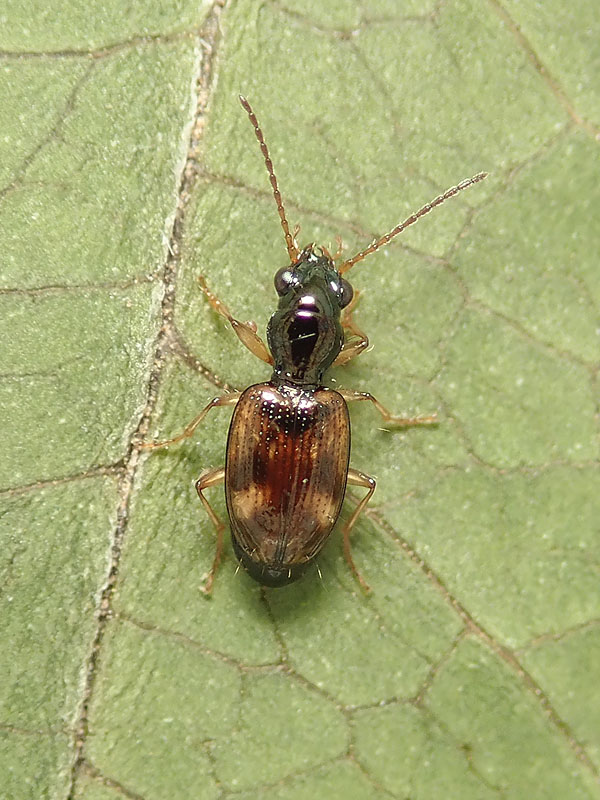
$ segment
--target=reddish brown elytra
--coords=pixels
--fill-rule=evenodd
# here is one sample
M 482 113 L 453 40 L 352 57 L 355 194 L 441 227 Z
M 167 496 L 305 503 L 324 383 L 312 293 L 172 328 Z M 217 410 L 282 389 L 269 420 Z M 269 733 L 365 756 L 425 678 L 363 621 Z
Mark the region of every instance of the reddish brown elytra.
M 234 552 L 243 568 L 259 583 L 273 587 L 284 586 L 298 579 L 321 551 L 339 516 L 347 484 L 366 488 L 366 493 L 342 529 L 345 559 L 364 590 L 370 590 L 353 562 L 350 545 L 350 531 L 375 490 L 375 479 L 349 466 L 350 426 L 347 401 L 371 401 L 388 425 L 407 427 L 435 422 L 436 416 L 406 418 L 394 416 L 369 393 L 324 388 L 323 377 L 329 366 L 345 364 L 368 347 L 368 338 L 352 320 L 353 290 L 343 274 L 441 203 L 487 176 L 482 172 L 443 193 L 358 254 L 336 266 L 339 253 L 332 257 L 325 248 L 310 244 L 300 250 L 288 224 L 270 156 L 259 123 L 247 99 L 239 98 L 252 124 L 264 158 L 283 230 L 290 263 L 275 274 L 274 283 L 280 301 L 267 326 L 268 348 L 256 332 L 256 324 L 239 322 L 199 277 L 200 287 L 214 310 L 227 319 L 244 345 L 256 356 L 274 368 L 270 381 L 214 398 L 180 435 L 164 441 L 144 444 L 145 448 L 163 447 L 191 436 L 212 408 L 235 405 L 228 436 L 225 467 L 206 470 L 196 482 L 197 492 L 217 532 L 216 554 L 203 591 L 210 593 L 222 553 L 224 526 L 205 497 L 204 490 L 224 482 Z

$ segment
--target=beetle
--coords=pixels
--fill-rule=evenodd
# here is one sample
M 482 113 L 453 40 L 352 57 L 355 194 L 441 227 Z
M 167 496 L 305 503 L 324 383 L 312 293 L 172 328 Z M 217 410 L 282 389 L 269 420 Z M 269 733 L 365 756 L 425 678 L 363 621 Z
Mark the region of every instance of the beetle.
M 342 529 L 345 558 L 361 586 L 368 592 L 368 585 L 354 564 L 350 546 L 350 531 L 375 491 L 376 479 L 350 467 L 350 425 L 347 401 L 370 401 L 387 424 L 402 427 L 434 423 L 437 415 L 409 418 L 393 416 L 370 392 L 328 389 L 322 384 L 328 367 L 346 363 L 368 348 L 368 339 L 352 319 L 356 297 L 350 284 L 343 276 L 351 268 L 443 202 L 486 177 L 482 172 L 447 190 L 356 255 L 335 266 L 341 255 L 341 243 L 335 256 L 312 243 L 299 250 L 296 240 L 298 229 L 291 233 L 273 167 L 261 128 L 248 100 L 240 95 L 240 101 L 249 118 L 264 158 L 285 239 L 289 263 L 278 270 L 273 279 L 279 302 L 267 325 L 267 347 L 252 322 L 240 323 L 200 276 L 199 285 L 212 308 L 229 322 L 239 339 L 254 355 L 274 368 L 270 380 L 214 398 L 177 437 L 158 442 L 143 443 L 142 448 L 164 447 L 190 437 L 213 408 L 235 405 L 228 433 L 225 466 L 204 471 L 194 485 L 216 532 L 216 552 L 203 591 L 210 594 L 223 549 L 224 526 L 203 493 L 207 489 L 224 482 L 233 548 L 238 561 L 258 583 L 278 588 L 296 581 L 316 559 L 338 520 L 348 483 L 367 490 Z

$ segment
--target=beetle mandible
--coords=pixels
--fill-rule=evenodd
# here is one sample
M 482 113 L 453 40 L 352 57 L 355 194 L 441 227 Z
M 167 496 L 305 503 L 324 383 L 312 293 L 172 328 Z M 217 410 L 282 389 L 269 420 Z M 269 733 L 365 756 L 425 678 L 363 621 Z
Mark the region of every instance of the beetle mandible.
M 353 321 L 354 292 L 344 273 L 443 202 L 486 177 L 482 172 L 447 190 L 356 255 L 336 266 L 342 248 L 334 255 L 312 243 L 299 250 L 296 241 L 297 230 L 290 232 L 279 188 L 262 130 L 249 102 L 240 95 L 240 102 L 248 115 L 263 154 L 284 235 L 290 263 L 278 270 L 273 281 L 280 301 L 267 326 L 268 348 L 256 332 L 256 324 L 237 321 L 200 276 L 199 285 L 214 310 L 228 321 L 243 344 L 256 356 L 274 368 L 269 381 L 214 398 L 179 435 L 165 441 L 145 443 L 142 448 L 159 448 L 190 437 L 211 409 L 235 405 L 227 442 L 225 466 L 203 472 L 195 484 L 200 499 L 217 532 L 216 552 L 203 591 L 210 594 L 223 549 L 224 526 L 203 494 L 206 489 L 224 482 L 234 553 L 241 564 L 258 583 L 277 588 L 297 580 L 321 551 L 339 516 L 348 483 L 368 490 L 343 527 L 343 544 L 346 561 L 364 590 L 370 589 L 353 562 L 350 545 L 350 531 L 375 491 L 375 479 L 349 466 L 351 435 L 347 401 L 370 401 L 388 425 L 407 427 L 435 422 L 436 415 L 412 418 L 394 417 L 371 393 L 345 390 L 337 391 L 323 387 L 324 374 L 330 366 L 344 364 L 368 348 L 368 338 Z

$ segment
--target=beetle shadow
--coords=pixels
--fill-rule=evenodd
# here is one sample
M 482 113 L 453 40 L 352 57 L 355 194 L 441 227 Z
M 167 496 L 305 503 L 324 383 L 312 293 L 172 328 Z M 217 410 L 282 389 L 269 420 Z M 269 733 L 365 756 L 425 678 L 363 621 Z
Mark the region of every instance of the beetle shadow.
M 340 552 L 335 553 L 336 541 L 330 541 L 327 546 L 328 553 L 321 555 L 319 561 L 312 565 L 306 573 L 294 583 L 281 587 L 260 587 L 261 598 L 267 613 L 275 627 L 290 623 L 303 625 L 308 623 L 312 626 L 318 625 L 323 616 L 331 613 L 333 599 L 336 592 L 342 591 L 348 594 L 348 587 L 337 572 L 348 568 L 341 551 L 342 545 L 339 541 Z M 358 584 L 349 590 L 357 595 L 357 600 L 364 596 Z M 248 576 L 248 582 L 253 581 Z

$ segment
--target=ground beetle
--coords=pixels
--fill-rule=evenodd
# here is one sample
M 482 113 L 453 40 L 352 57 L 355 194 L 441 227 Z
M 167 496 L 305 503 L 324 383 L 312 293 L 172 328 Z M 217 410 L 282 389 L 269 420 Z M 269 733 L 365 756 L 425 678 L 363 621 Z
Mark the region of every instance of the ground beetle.
M 224 526 L 202 492 L 224 481 L 233 548 L 240 563 L 256 581 L 270 587 L 284 586 L 298 579 L 320 552 L 339 517 L 347 483 L 368 490 L 343 527 L 344 554 L 352 571 L 366 592 L 369 588 L 353 562 L 349 538 L 354 524 L 375 491 L 375 479 L 349 467 L 350 425 L 346 401 L 371 401 L 388 425 L 407 427 L 435 422 L 436 416 L 401 418 L 393 415 L 369 393 L 324 388 L 322 379 L 329 366 L 344 364 L 368 348 L 368 338 L 353 321 L 353 288 L 342 276 L 352 267 L 444 201 L 487 176 L 482 172 L 446 191 L 356 255 L 337 266 L 342 246 L 332 258 L 326 248 L 310 244 L 299 251 L 294 233 L 290 231 L 270 156 L 259 123 L 247 99 L 239 98 L 253 125 L 267 168 L 291 263 L 278 270 L 273 281 L 280 301 L 267 326 L 268 348 L 257 334 L 255 323 L 238 321 L 199 277 L 199 284 L 213 309 L 227 319 L 244 345 L 259 358 L 274 367 L 270 381 L 214 398 L 180 435 L 165 441 L 143 444 L 145 448 L 163 447 L 191 436 L 210 410 L 219 406 L 235 405 L 227 442 L 225 467 L 205 471 L 194 485 L 217 533 L 216 555 L 203 590 L 209 594 L 222 553 Z

